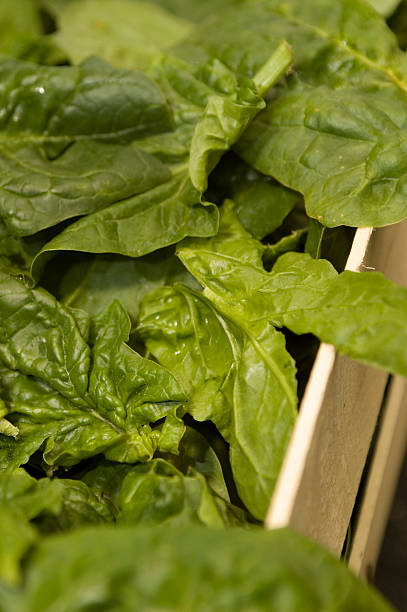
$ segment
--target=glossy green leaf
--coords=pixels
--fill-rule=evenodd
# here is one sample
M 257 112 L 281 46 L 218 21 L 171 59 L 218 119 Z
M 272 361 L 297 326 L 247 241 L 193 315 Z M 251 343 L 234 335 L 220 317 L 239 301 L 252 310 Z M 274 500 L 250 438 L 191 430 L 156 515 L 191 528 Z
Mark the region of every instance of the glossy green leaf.
M 116 302 L 91 321 L 91 328 L 83 313 L 80 319 L 44 291 L 27 289 L 22 283 L 2 276 L 1 297 L 0 359 L 2 363 L 0 379 L 4 401 L 9 413 L 6 417 L 20 430 L 16 439 L 0 435 L 0 466 L 3 471 L 27 462 L 32 453 L 43 445 L 44 460 L 50 465 L 72 465 L 84 458 L 100 453 L 113 460 L 131 462 L 149 460 L 157 448 L 175 451 L 184 428 L 176 409 L 183 400 L 183 393 L 174 378 L 163 368 L 132 351 L 126 344 L 130 328 L 130 321 L 122 306 Z M 159 428 L 150 425 L 165 417 L 165 423 Z
M 230 149 L 236 142 L 256 116 L 266 106 L 262 96 L 266 95 L 268 91 L 284 74 L 292 62 L 292 55 L 287 43 L 283 41 L 255 76 L 252 82 L 248 80 L 238 83 L 236 79 L 231 78 L 230 72 L 220 63 L 215 61 L 213 67 L 214 76 L 221 93 L 210 97 L 204 112 L 195 129 L 192 139 L 189 166 L 191 181 L 198 190 L 205 191 L 208 184 L 207 177 L 219 161 L 224 152 Z
M 179 42 L 188 35 L 192 27 L 189 22 L 147 2 L 139 2 L 135 0 L 78 0 L 65 3 L 57 12 L 57 31 L 55 35 L 56 41 L 68 54 L 73 63 L 78 63 L 91 55 L 99 55 L 117 67 L 142 69 L 148 66 L 151 60 L 159 53 Z
M 161 459 L 157 459 L 149 463 L 136 466 L 127 474 L 123 481 L 118 502 L 119 512 L 117 516 L 117 522 L 127 524 L 164 525 L 173 526 L 194 523 L 204 524 L 210 527 L 222 527 L 226 525 L 238 525 L 244 523 L 244 513 L 213 493 L 208 486 L 203 475 L 194 470 L 190 469 L 185 476 L 172 465 Z
M 92 59 L 78 67 L 46 67 L 10 60 L 0 63 L 0 74 L 3 85 L 0 94 L 0 106 L 5 109 L 0 118 L 1 216 L 11 234 L 28 235 L 67 219 L 103 208 L 119 200 L 145 191 L 168 179 L 171 173 L 157 160 L 135 147 L 124 146 L 125 142 L 152 132 L 170 129 L 170 120 L 165 101 L 157 87 L 142 73 L 115 70 L 100 60 Z M 123 107 L 124 91 L 128 100 Z
M 187 236 L 210 236 L 217 232 L 218 220 L 217 208 L 212 204 L 201 205 L 201 195 L 194 189 L 186 172 L 180 172 L 170 180 L 145 194 L 122 201 L 99 212 L 89 215 L 69 226 L 44 246 L 40 254 L 63 250 L 67 251 L 71 250 L 95 253 L 116 253 L 131 257 L 138 257 L 180 241 Z
M 139 333 L 154 356 L 177 376 L 189 398 L 188 411 L 198 421 L 212 420 L 230 445 L 230 460 L 239 495 L 256 518 L 264 518 L 296 416 L 296 384 L 294 363 L 285 349 L 284 337 L 266 322 L 252 325 L 230 320 L 201 295 L 177 284 L 174 288 L 157 289 L 144 299 L 140 315 Z
M 358 580 L 346 566 L 315 544 L 289 530 L 246 532 L 242 530 L 210 530 L 196 527 L 166 529 L 118 529 L 106 528 L 82 530 L 78 533 L 51 538 L 40 544 L 27 569 L 27 576 L 24 592 L 24 612 L 50 612 L 57 606 L 59 612 L 97 608 L 114 609 L 129 612 L 133 610 L 221 610 L 227 612 L 242 610 L 298 612 L 313 612 L 320 610 L 343 612 L 354 610 L 360 612 L 390 612 L 391 608 L 374 590 Z M 143 563 L 135 563 L 135 554 L 142 551 Z
M 199 285 L 175 256 L 160 252 L 143 258 L 132 259 L 111 255 L 102 255 L 84 259 L 72 265 L 62 280 L 59 290 L 59 294 L 64 305 L 85 310 L 91 315 L 95 315 L 116 299 L 120 300 L 128 313 L 134 327 L 138 318 L 140 302 L 146 294 L 156 288 L 176 282 L 181 282 L 198 289 Z
M 382 274 L 374 272 L 357 273 L 346 271 L 338 275 L 334 268 L 328 261 L 312 259 L 308 254 L 290 253 L 281 256 L 270 273 L 259 267 L 213 251 L 205 250 L 200 243 L 196 248 L 184 248 L 179 251 L 180 258 L 206 289 L 204 293 L 224 311 L 246 321 L 267 321 L 279 327 L 284 326 L 299 334 L 312 333 L 325 342 L 332 344 L 341 352 L 353 358 L 396 374 L 407 376 L 407 290 L 386 279 Z
M 398 48 L 395 38 L 379 15 L 366 4 L 359 1 L 343 0 L 333 3 L 327 0 L 304 3 L 299 0 L 264 0 L 244 4 L 241 9 L 222 13 L 195 32 L 188 42 L 178 48 L 179 54 L 201 63 L 209 57 L 217 57 L 233 70 L 252 76 L 265 60 L 269 49 L 284 36 L 292 47 L 295 59 L 295 72 L 287 81 L 287 86 L 279 88 L 268 107 L 253 123 L 237 147 L 238 152 L 261 172 L 271 175 L 284 184 L 304 194 L 308 213 L 328 227 L 345 224 L 353 226 L 386 225 L 407 217 L 405 201 L 404 132 L 407 119 L 407 61 Z

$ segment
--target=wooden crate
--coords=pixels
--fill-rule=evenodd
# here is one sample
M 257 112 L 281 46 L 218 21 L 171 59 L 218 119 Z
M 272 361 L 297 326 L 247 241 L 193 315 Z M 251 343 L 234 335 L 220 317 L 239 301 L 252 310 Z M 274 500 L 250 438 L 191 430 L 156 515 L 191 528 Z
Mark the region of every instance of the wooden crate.
M 271 503 L 266 521 L 267 528 L 290 526 L 320 542 L 338 556 L 341 554 L 373 435 L 375 430 L 389 377 L 386 373 L 339 355 L 331 345 L 322 344 L 317 355 L 300 408 L 300 412 Z M 399 415 L 406 384 L 403 378 L 397 381 L 397 393 L 392 393 L 391 426 L 387 425 L 386 442 L 381 444 L 379 467 L 371 463 L 376 473 L 366 491 L 369 496 L 368 505 L 360 514 L 350 558 L 353 569 L 359 573 L 364 573 L 368 565 L 375 562 L 389 507 L 389 496 L 393 495 L 395 482 L 405 442 L 406 420 L 402 421 L 400 430 L 394 427 L 395 414 Z M 362 228 L 357 230 L 346 268 L 355 271 L 377 269 L 397 283 L 407 286 L 407 221 L 398 224 L 377 230 Z M 393 489 L 383 490 L 383 480 L 393 481 Z M 378 520 L 382 525 L 371 539 L 372 527 Z M 387 501 L 379 508 L 378 501 L 384 494 Z M 392 437 L 398 432 L 397 444 L 392 443 Z

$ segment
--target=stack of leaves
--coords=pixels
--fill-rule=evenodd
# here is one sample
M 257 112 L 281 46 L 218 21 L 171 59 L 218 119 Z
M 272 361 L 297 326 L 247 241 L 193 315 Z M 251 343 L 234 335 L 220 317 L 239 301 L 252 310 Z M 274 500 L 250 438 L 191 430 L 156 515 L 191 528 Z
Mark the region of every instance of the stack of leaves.
M 343 272 L 356 226 L 384 226 L 407 217 L 407 160 L 404 134 L 407 124 L 407 60 L 381 16 L 361 0 L 206 0 L 3 0 L 0 9 L 0 464 L 0 512 L 3 536 L 0 545 L 0 610 L 171 609 L 385 610 L 389 608 L 324 552 L 288 531 L 265 535 L 258 525 L 264 519 L 296 418 L 299 400 L 319 341 L 331 343 L 344 355 L 407 377 L 407 291 L 374 272 Z M 204 575 L 215 600 L 209 603 L 196 583 Z M 376 7 L 389 16 L 397 3 L 375 1 Z M 134 563 L 134 550 L 143 549 L 144 566 Z M 239 527 L 223 533 L 199 528 Z

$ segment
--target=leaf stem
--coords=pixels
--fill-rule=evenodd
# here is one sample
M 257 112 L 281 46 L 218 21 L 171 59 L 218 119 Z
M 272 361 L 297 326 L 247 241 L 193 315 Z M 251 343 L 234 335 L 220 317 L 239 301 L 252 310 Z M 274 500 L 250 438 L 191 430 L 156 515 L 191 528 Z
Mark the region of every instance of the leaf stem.
M 294 58 L 291 48 L 287 42 L 284 39 L 278 46 L 272 55 L 254 77 L 254 82 L 260 95 L 264 96 L 267 92 L 284 74 L 293 62 Z

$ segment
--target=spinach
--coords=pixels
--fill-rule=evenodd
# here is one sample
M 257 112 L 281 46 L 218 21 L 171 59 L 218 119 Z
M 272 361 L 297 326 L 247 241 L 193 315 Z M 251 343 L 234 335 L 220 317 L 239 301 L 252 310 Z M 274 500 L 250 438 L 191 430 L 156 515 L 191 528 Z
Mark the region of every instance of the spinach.
M 252 324 L 264 321 L 279 327 L 286 327 L 298 334 L 312 333 L 323 341 L 334 345 L 339 351 L 367 364 L 382 368 L 396 374 L 407 376 L 407 355 L 405 345 L 405 331 L 407 324 L 407 290 L 386 279 L 378 272 L 345 272 L 338 274 L 329 261 L 313 259 L 309 254 L 291 252 L 281 255 L 269 273 L 254 259 L 244 261 L 239 253 L 253 250 L 253 239 L 245 237 L 241 231 L 239 246 L 234 248 L 233 254 L 226 248 L 227 244 L 220 233 L 218 238 L 197 242 L 189 241 L 179 248 L 178 253 L 183 262 L 205 288 L 204 295 L 214 302 L 221 311 L 239 321 Z
M 295 367 L 292 359 L 285 349 L 284 337 L 266 322 L 252 325 L 237 323 L 225 317 L 205 298 L 189 289 L 177 285 L 173 288 L 157 289 L 144 300 L 141 313 L 139 332 L 153 355 L 183 382 L 184 389 L 189 398 L 188 411 L 198 421 L 211 420 L 230 445 L 231 465 L 239 495 L 256 518 L 262 519 L 266 512 L 296 417 L 296 390 Z M 262 431 L 263 444 L 256 433 Z
M 0 611 L 182 609 L 389 610 L 386 604 L 325 552 L 289 530 L 268 533 L 261 529 L 296 418 L 297 409 L 319 340 L 364 363 L 407 377 L 407 291 L 374 272 L 343 272 L 356 226 L 383 226 L 407 217 L 405 144 L 407 60 L 379 12 L 389 17 L 399 3 L 372 1 L 378 12 L 360 0 L 221 0 L 18 0 L 3 0 L 0 10 L 0 522 Z
M 45 612 L 57 606 L 61 612 L 94 608 L 117 610 L 147 610 L 156 609 L 179 610 L 280 610 L 286 612 L 325 610 L 357 610 L 361 612 L 383 612 L 391 610 L 379 596 L 362 583 L 342 564 L 304 538 L 288 530 L 246 533 L 239 530 L 225 532 L 194 527 L 174 528 L 168 529 L 123 529 L 119 531 L 109 528 L 87 529 L 76 533 L 50 538 L 40 544 L 30 565 L 20 610 L 31 612 Z M 134 563 L 135 550 L 143 553 L 143 563 Z
M 0 452 L 0 470 L 9 470 L 27 462 L 32 454 L 44 444 L 43 451 L 44 460 L 49 466 L 73 465 L 82 459 L 99 453 L 118 461 L 132 462 L 149 460 L 157 449 L 175 452 L 184 428 L 178 414 L 185 397 L 179 385 L 169 372 L 149 360 L 143 358 L 126 345 L 130 329 L 130 320 L 120 303 L 115 302 L 90 321 L 81 310 L 76 313 L 65 308 L 42 289 L 26 289 L 20 281 L 2 278 L 0 308 L 2 317 L 0 352 L 2 361 L 0 382 L 7 408 L 7 418 L 19 432 L 4 440 Z M 166 419 L 160 427 L 153 428 L 149 425 L 161 419 Z

